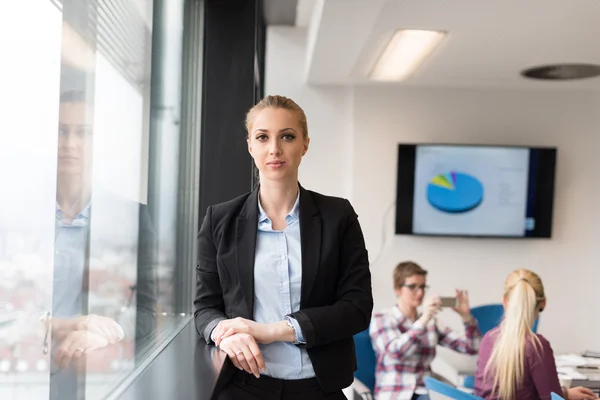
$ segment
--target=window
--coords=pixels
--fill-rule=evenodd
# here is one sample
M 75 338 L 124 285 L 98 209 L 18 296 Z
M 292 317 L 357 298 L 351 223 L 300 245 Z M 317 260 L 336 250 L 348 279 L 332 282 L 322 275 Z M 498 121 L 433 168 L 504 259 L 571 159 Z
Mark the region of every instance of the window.
M 0 18 L 0 54 L 4 55 L 0 71 L 0 102 L 3 131 L 0 135 L 0 181 L 4 187 L 0 203 L 0 399 L 103 399 L 141 365 L 150 359 L 190 319 L 191 300 L 177 298 L 178 293 L 187 293 L 193 266 L 197 220 L 198 129 L 180 129 L 191 124 L 181 117 L 182 58 L 184 1 L 145 0 L 26 0 L 4 5 Z M 197 93 L 186 93 L 186 98 L 194 100 Z M 184 118 L 198 120 L 192 111 Z

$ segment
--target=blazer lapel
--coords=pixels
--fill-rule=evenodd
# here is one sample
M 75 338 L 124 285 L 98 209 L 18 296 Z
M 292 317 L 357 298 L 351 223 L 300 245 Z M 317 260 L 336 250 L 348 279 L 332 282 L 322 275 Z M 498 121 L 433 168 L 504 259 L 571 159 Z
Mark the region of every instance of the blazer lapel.
M 253 319 L 254 301 L 254 272 L 255 250 L 257 233 L 258 215 L 258 187 L 249 196 L 236 220 L 235 239 L 236 263 L 238 276 L 238 280 L 242 290 L 243 296 L 248 308 L 248 315 L 242 316 L 248 319 Z
M 301 242 L 302 268 L 301 303 L 301 308 L 305 307 L 316 278 L 318 271 L 320 259 L 321 245 L 321 221 L 318 210 L 315 205 L 311 194 L 299 185 L 300 195 L 300 220 Z

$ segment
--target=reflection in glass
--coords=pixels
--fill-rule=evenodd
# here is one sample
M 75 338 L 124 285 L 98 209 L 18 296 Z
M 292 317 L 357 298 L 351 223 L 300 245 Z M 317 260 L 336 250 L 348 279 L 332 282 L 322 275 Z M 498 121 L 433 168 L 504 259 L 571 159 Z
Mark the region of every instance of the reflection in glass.
M 5 4 L 0 17 L 0 52 L 4 55 L 0 78 L 3 133 L 0 137 L 0 181 L 4 187 L 0 203 L 0 399 L 103 399 L 186 319 L 175 313 L 173 277 L 175 272 L 179 167 L 177 160 L 179 134 L 180 60 L 173 60 L 157 69 L 152 77 L 160 81 L 170 103 L 151 104 L 150 91 L 153 0 L 119 2 L 111 0 L 26 0 Z M 181 33 L 181 15 L 172 13 L 161 29 Z M 152 156 L 152 146 L 159 142 L 164 149 Z M 169 42 L 176 57 L 181 56 L 177 43 Z
M 132 372 L 137 338 L 142 339 L 153 331 L 156 319 L 155 236 L 146 206 L 109 189 L 100 179 L 95 179 L 95 159 L 109 153 L 96 152 L 96 138 L 104 133 L 96 129 L 97 111 L 105 99 L 97 95 L 93 107 L 87 101 L 84 91 L 68 91 L 61 96 L 59 112 L 55 252 L 52 317 L 49 323 L 52 335 L 51 398 L 64 398 L 65 393 L 83 393 L 84 382 L 88 398 L 101 391 L 98 386 L 116 379 L 125 372 Z M 112 121 L 124 120 L 118 115 L 112 115 Z M 145 240 L 138 241 L 138 231 Z M 126 169 L 122 176 L 127 180 Z M 134 147 L 131 152 L 140 151 Z

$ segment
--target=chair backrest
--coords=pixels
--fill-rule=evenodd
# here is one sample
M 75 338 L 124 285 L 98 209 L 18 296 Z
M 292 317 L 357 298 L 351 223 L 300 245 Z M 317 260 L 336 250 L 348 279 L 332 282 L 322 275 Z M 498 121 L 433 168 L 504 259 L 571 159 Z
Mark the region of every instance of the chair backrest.
M 484 305 L 472 308 L 471 312 L 474 318 L 477 320 L 479 329 L 482 335 L 484 335 L 490 330 L 500 325 L 504 312 L 503 304 L 490 304 L 488 305 Z M 537 332 L 539 320 L 539 317 L 535 322 L 532 328 L 533 332 Z
M 369 329 L 366 330 L 355 335 L 354 336 L 354 341 L 357 360 L 357 369 L 355 372 L 355 377 L 359 380 L 373 392 L 375 385 L 376 357 L 375 352 L 372 346 L 369 334 Z
M 566 400 L 563 397 L 553 392 L 551 394 L 551 400 Z
M 424 380 L 426 388 L 428 389 L 430 398 L 433 400 L 440 399 L 465 400 L 483 400 L 482 398 L 460 390 L 450 385 L 440 381 L 430 376 L 425 376 Z

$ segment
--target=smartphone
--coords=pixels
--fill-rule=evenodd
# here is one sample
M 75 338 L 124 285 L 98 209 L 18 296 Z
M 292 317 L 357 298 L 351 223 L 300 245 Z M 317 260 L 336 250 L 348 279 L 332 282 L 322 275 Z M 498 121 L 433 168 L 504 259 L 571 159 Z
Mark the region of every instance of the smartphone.
M 442 306 L 443 307 L 456 307 L 457 303 L 457 298 L 455 297 L 442 297 L 440 298 Z

